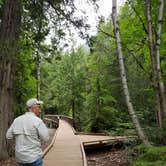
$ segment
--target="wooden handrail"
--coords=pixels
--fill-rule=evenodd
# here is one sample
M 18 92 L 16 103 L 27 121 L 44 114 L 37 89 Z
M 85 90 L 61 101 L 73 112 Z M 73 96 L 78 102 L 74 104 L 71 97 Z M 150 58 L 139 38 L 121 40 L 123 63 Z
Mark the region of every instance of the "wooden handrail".
M 59 123 L 58 122 L 52 119 L 46 118 L 44 118 L 44 120 L 55 123 Z
M 134 138 L 132 139 L 137 138 L 139 137 L 135 136 L 127 136 L 129 137 L 120 138 L 114 137 L 116 138 L 112 138 L 100 140 L 89 141 L 83 142 L 84 147 L 85 146 L 92 143 L 100 143 L 98 144 L 109 142 L 115 141 L 119 142 L 117 141 L 122 141 L 127 139 L 130 138 Z
M 80 143 L 81 152 L 82 154 L 83 166 L 87 166 L 87 160 L 85 152 L 83 145 L 83 144 L 80 140 L 81 145 Z
M 104 133 L 95 133 L 81 132 L 77 132 L 74 134 L 79 135 L 91 135 L 104 136 L 108 136 Z
M 51 115 L 46 115 L 44 116 L 44 120 L 47 124 L 48 122 L 49 127 L 51 127 L 58 128 L 59 126 L 59 116 Z
M 72 127 L 73 125 L 73 119 L 71 117 L 63 115 L 55 115 L 47 114 L 43 117 L 51 119 L 58 121 L 60 120 L 58 119 L 63 119 L 68 122 Z

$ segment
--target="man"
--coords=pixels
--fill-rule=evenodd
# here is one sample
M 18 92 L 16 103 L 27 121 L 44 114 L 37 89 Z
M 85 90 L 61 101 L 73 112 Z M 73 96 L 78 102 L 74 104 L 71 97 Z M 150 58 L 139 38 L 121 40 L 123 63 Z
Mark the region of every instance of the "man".
M 41 142 L 44 141 L 48 141 L 49 139 L 49 135 L 47 127 L 45 125 L 42 120 L 38 117 L 36 116 L 39 116 L 41 112 L 41 108 L 40 105 L 44 102 L 40 101 L 39 101 L 35 98 L 33 98 L 28 100 L 26 104 L 28 109 L 28 112 L 16 118 L 8 130 L 6 134 L 6 139 L 11 139 L 15 138 L 16 143 L 15 148 L 15 154 L 17 161 L 18 159 L 19 166 L 42 166 L 42 155 Z

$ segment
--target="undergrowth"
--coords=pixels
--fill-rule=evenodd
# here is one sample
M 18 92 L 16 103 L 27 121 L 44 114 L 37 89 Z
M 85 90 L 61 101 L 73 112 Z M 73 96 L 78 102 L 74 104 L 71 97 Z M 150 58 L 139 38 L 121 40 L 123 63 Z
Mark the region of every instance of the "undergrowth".
M 166 166 L 166 146 L 159 146 L 161 147 L 151 146 L 147 147 L 143 145 L 140 145 L 132 149 L 129 155 L 130 166 Z

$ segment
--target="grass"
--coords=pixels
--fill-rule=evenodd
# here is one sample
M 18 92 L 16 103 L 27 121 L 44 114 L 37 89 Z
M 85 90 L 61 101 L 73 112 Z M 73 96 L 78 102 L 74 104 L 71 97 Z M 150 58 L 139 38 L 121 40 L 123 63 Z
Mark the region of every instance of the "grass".
M 131 166 L 166 166 L 166 146 L 162 146 L 158 147 L 154 146 L 146 147 L 144 145 L 140 145 L 138 146 L 132 150 L 132 153 L 130 155 L 135 157 L 132 157 L 133 161 L 131 162 Z

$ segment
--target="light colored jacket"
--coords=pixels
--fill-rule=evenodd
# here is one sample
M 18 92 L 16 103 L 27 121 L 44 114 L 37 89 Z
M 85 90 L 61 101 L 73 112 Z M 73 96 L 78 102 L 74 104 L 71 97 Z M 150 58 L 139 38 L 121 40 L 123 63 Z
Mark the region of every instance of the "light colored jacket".
M 49 133 L 47 128 L 41 119 L 36 116 L 33 112 L 26 112 L 25 114 L 20 116 L 14 120 L 14 121 L 8 130 L 6 134 L 6 138 L 9 139 L 13 139 L 14 137 L 16 142 L 15 149 L 15 156 L 19 163 L 31 163 L 38 159 L 38 158 L 42 157 L 41 141 L 48 141 L 49 139 Z

